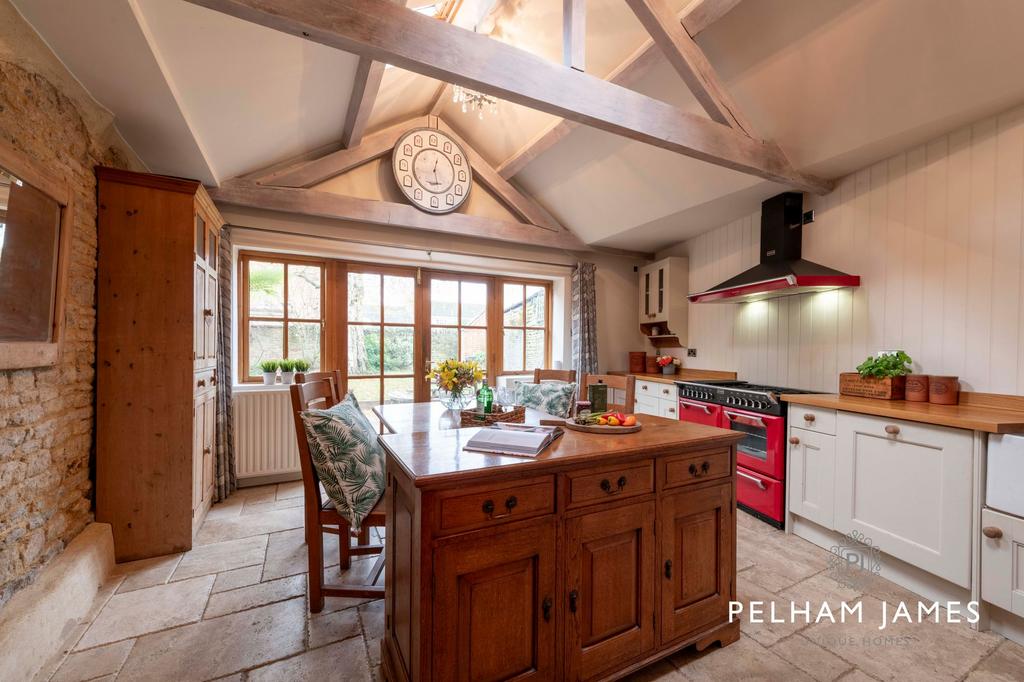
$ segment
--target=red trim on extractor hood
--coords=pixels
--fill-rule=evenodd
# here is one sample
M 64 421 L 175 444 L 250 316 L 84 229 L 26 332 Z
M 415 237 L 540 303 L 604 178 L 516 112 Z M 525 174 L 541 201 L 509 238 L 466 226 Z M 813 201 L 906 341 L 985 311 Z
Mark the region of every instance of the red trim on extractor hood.
M 825 291 L 848 287 L 856 287 L 860 285 L 860 277 L 855 275 L 788 275 L 786 276 L 738 286 L 708 291 L 688 295 L 688 300 L 692 303 L 723 302 L 742 302 L 742 300 L 759 300 L 816 291 Z

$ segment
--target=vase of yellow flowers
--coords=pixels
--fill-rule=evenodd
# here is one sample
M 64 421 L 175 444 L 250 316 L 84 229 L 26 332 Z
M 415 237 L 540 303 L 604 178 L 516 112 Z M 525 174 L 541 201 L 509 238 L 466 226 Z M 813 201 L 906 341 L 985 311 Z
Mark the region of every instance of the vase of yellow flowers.
M 467 408 L 475 401 L 476 391 L 476 386 L 483 378 L 483 372 L 476 362 L 448 359 L 433 366 L 427 378 L 436 388 L 438 398 L 449 410 L 459 410 Z

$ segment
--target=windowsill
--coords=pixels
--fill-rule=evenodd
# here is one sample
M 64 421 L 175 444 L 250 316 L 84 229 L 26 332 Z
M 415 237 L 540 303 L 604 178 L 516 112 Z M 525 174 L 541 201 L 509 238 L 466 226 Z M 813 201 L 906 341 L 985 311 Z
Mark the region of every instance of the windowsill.
M 232 393 L 262 392 L 287 391 L 292 384 L 283 384 L 279 383 L 272 385 L 265 385 L 261 383 L 249 383 L 237 384 L 232 384 Z

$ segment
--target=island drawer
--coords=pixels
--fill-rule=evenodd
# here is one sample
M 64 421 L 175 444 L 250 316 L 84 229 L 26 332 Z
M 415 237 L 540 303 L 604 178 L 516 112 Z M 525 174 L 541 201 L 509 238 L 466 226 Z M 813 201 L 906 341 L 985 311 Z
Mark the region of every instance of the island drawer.
M 728 448 L 689 453 L 677 456 L 664 458 L 664 489 L 672 488 L 702 482 L 708 480 L 730 476 L 733 470 L 730 450 Z
M 826 409 L 795 404 L 791 404 L 789 408 L 789 425 L 828 435 L 836 435 L 836 410 Z
M 511 521 L 516 521 L 554 513 L 554 476 L 544 476 L 528 479 L 511 481 L 501 484 L 489 484 L 437 493 L 438 517 L 437 523 L 439 534 L 446 534 L 491 526 Z
M 653 460 L 644 460 L 621 465 L 568 473 L 564 475 L 568 492 L 568 507 L 571 508 L 643 495 L 654 492 L 654 467 Z

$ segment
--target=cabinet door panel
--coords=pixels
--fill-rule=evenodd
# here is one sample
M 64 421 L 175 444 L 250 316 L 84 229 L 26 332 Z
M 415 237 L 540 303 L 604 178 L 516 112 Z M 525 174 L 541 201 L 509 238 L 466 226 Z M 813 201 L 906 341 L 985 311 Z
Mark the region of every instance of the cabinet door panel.
M 735 594 L 731 576 L 735 565 L 734 506 L 732 482 L 722 485 L 683 492 L 663 498 L 659 520 L 661 537 L 659 544 L 662 563 L 661 618 L 661 640 L 664 644 L 694 632 L 711 623 L 728 618 L 728 604 Z
M 1024 519 L 1017 518 L 985 508 L 982 512 L 982 527 L 999 531 L 998 537 L 992 538 L 986 536 L 982 537 L 982 599 L 1024 618 Z
M 544 520 L 497 533 L 479 533 L 476 538 L 462 537 L 458 543 L 444 545 L 434 552 L 434 639 L 433 656 L 434 680 L 474 681 L 550 679 L 554 677 L 554 629 L 555 546 L 554 520 Z
M 204 402 L 203 461 L 202 480 L 203 502 L 207 503 L 211 498 L 214 485 L 214 474 L 215 470 L 213 453 L 215 446 L 216 424 L 216 392 L 207 392 Z
M 203 465 L 203 456 L 205 425 L 205 413 L 203 397 L 194 398 L 192 437 L 193 444 L 192 453 L 192 510 L 194 515 L 201 506 L 203 499 L 202 477 Z
M 217 316 L 218 302 L 218 285 L 216 272 L 206 272 L 205 281 L 205 292 L 204 296 L 205 304 L 203 311 L 204 339 L 204 352 L 205 366 L 214 366 L 216 361 Z
M 789 463 L 790 474 L 789 507 L 791 512 L 820 524 L 830 529 L 834 528 L 835 476 L 835 437 L 801 429 L 790 428 Z M 793 443 L 794 438 L 799 442 Z
M 204 367 L 205 347 L 205 328 L 206 322 L 203 312 L 205 301 L 205 290 L 206 274 L 201 262 L 196 260 L 193 272 L 194 280 L 193 284 L 194 332 L 193 347 L 194 367 L 199 368 Z
M 837 443 L 835 529 L 843 533 L 857 531 L 868 536 L 880 550 L 964 587 L 970 583 L 970 534 L 973 445 L 971 433 L 963 430 L 839 412 L 837 420 Z
M 654 531 L 655 503 L 651 501 L 588 514 L 567 520 L 566 528 L 567 574 L 566 592 L 569 596 L 567 651 L 570 680 L 589 679 L 606 669 L 647 652 L 654 647 L 654 586 L 655 536 Z

